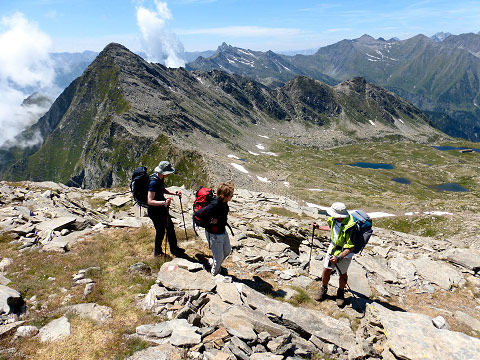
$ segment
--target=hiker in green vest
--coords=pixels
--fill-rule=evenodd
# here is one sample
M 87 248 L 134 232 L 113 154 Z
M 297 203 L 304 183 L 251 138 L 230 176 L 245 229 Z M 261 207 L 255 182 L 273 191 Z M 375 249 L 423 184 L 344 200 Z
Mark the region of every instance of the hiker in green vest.
M 344 290 L 347 284 L 348 277 L 347 272 L 353 256 L 353 252 L 354 244 L 350 237 L 350 230 L 355 224 L 353 217 L 349 214 L 345 205 L 339 201 L 331 205 L 327 212 L 330 216 L 327 220 L 328 226 L 323 226 L 313 223 L 314 228 L 331 232 L 330 245 L 325 255 L 324 262 L 324 268 L 322 274 L 322 286 L 320 292 L 315 296 L 315 300 L 322 301 L 327 298 L 327 293 L 328 285 L 333 268 L 340 272 L 339 285 L 336 298 L 337 305 L 341 307 L 345 305 Z

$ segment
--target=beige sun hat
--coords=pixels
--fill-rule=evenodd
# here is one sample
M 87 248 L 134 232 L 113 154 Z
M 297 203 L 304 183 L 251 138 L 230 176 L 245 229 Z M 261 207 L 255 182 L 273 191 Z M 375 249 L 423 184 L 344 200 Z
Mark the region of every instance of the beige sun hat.
M 333 203 L 329 209 L 327 209 L 327 213 L 334 218 L 345 218 L 349 216 L 347 209 L 345 204 L 340 202 L 335 202 L 337 203 Z
M 166 161 L 161 161 L 158 166 L 154 169 L 155 172 L 160 174 L 162 175 L 166 175 L 171 174 L 175 172 L 175 169 L 171 166 L 170 162 Z

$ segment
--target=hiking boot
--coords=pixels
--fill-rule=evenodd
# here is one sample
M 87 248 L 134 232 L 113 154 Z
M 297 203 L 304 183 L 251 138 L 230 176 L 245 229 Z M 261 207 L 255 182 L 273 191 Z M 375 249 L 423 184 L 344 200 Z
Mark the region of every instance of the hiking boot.
M 337 291 L 336 302 L 339 307 L 341 307 L 345 306 L 345 298 L 344 289 L 338 289 Z
M 325 300 L 327 297 L 327 290 L 328 290 L 327 286 L 322 286 L 320 290 L 314 297 L 315 300 L 320 302 L 321 301 Z
M 183 248 L 177 247 L 175 248 L 170 250 L 171 254 L 177 257 L 181 257 L 185 254 L 185 250 Z

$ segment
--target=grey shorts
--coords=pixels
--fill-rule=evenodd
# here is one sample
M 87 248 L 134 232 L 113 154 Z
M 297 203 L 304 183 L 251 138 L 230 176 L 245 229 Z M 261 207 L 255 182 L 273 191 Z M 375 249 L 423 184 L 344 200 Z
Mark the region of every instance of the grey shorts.
M 347 273 L 349 267 L 351 262 L 352 258 L 344 258 L 341 260 L 336 264 L 338 267 L 341 273 L 343 274 Z M 330 260 L 331 254 L 330 256 L 328 251 L 325 255 L 324 262 L 324 268 L 331 269 L 335 269 L 338 271 L 335 266 L 335 265 L 331 264 L 329 258 Z

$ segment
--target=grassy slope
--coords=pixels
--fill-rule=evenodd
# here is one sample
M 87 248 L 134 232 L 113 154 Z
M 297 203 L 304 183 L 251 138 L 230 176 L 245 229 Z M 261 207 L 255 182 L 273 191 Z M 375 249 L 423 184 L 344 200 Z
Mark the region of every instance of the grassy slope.
M 238 154 L 241 158 L 246 158 L 245 169 L 260 173 L 279 172 L 290 174 L 286 179 L 290 184 L 289 195 L 308 202 L 326 206 L 335 201 L 344 201 L 349 208 L 362 208 L 368 211 L 384 211 L 398 216 L 379 220 L 377 224 L 389 228 L 421 235 L 432 235 L 440 233 L 446 235 L 456 233 L 461 225 L 456 217 L 433 217 L 414 219 L 404 213 L 414 211 L 448 211 L 455 214 L 476 212 L 480 211 L 477 200 L 480 195 L 480 187 L 478 179 L 480 153 L 462 154 L 457 150 L 441 151 L 424 144 L 380 142 L 354 145 L 326 150 L 314 150 L 310 148 L 289 145 L 285 142 L 273 141 L 269 144 L 269 150 L 277 153 L 279 157 L 263 156 L 254 156 L 250 154 Z M 346 165 L 357 161 L 394 164 L 395 168 L 391 170 L 366 169 Z M 429 187 L 443 183 L 457 183 L 471 192 L 439 192 Z M 390 180 L 398 177 L 408 178 L 411 182 L 409 186 Z M 456 146 L 475 147 L 471 142 L 444 144 Z M 310 191 L 311 187 L 323 191 Z

